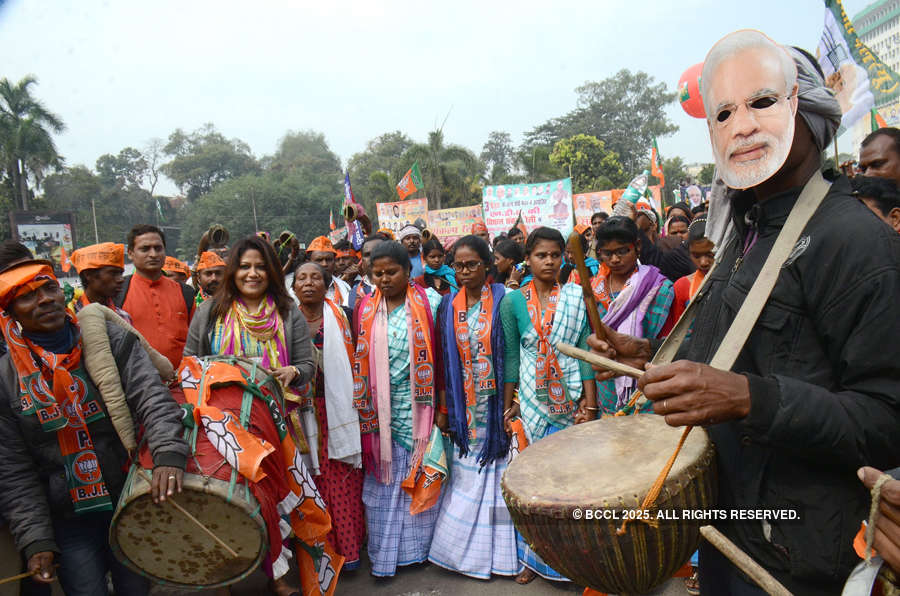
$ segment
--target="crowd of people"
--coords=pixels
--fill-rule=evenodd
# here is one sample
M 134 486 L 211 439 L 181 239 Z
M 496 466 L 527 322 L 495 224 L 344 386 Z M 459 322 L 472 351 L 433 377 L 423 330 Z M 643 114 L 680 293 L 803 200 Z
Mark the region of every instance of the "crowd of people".
M 615 216 L 595 212 L 590 225 L 576 227 L 603 329 L 591 329 L 576 258 L 558 229 L 518 225 L 491 240 L 483 221 L 450 245 L 416 225 L 371 232 L 357 249 L 319 235 L 305 250 L 281 254 L 264 233 L 240 239 L 226 252 L 203 251 L 192 265 L 167 260 L 165 234 L 153 225 L 136 226 L 124 246 L 106 242 L 78 249 L 69 257 L 80 278 L 81 292 L 68 298 L 49 266 L 15 242 L 0 246 L 0 318 L 7 354 L 0 362 L 0 485 L 0 507 L 37 589 L 58 576 L 67 594 L 103 594 L 108 571 L 119 594 L 146 593 L 148 583 L 114 558 L 107 532 L 129 455 L 111 432 L 92 380 L 80 362 L 79 311 L 98 302 L 122 317 L 177 369 L 185 356 L 231 355 L 256 359 L 280 383 L 287 429 L 309 448 L 309 471 L 332 519 L 327 541 L 351 572 L 367 554 L 372 576 L 394 576 L 398 568 L 426 561 L 470 577 L 510 576 L 523 585 L 537 577 L 569 581 L 544 562 L 512 524 L 499 487 L 505 468 L 519 451 L 553 433 L 624 410 L 636 388 L 648 398 L 641 410 L 665 416 L 669 425 L 704 425 L 717 449 L 720 508 L 797 507 L 802 519 L 792 525 L 725 524 L 722 531 L 796 594 L 837 593 L 856 562 L 852 541 L 869 509 L 868 491 L 882 470 L 900 466 L 900 364 L 890 347 L 900 331 L 894 304 L 900 288 L 900 130 L 881 128 L 862 142 L 859 177 L 829 174 L 829 189 L 790 256 L 731 372 L 707 366 L 754 284 L 804 187 L 821 169 L 821 157 L 840 121 L 840 108 L 827 92 L 814 60 L 801 50 L 781 47 L 762 35 L 739 32 L 717 44 L 707 61 L 702 80 L 714 151 L 722 181 L 701 204 L 676 203 L 661 213 L 640 202 Z M 180 408 L 153 374 L 141 345 L 130 342 L 119 368 L 134 415 L 148 437 L 153 457 L 153 498 L 162 501 L 179 491 L 189 447 L 182 438 Z M 676 363 L 654 366 L 638 381 L 595 368 L 558 351 L 560 341 L 643 368 L 692 302 L 700 309 Z M 762 593 L 706 543 L 687 589 L 711 595 Z M 900 572 L 900 482 L 884 484 L 874 546 L 891 567 Z M 270 558 L 263 565 L 275 594 L 295 593 L 297 583 Z M 93 461 L 91 481 L 79 480 L 72 461 Z M 121 347 L 125 332 L 110 331 L 114 352 Z M 766 150 L 787 143 L 781 162 Z M 123 277 L 126 250 L 136 272 Z

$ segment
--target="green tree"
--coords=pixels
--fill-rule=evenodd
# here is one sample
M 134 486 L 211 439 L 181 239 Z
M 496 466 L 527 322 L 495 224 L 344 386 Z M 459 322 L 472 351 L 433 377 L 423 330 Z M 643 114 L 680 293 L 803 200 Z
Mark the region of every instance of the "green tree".
M 191 200 L 209 192 L 218 182 L 260 171 L 259 166 L 248 145 L 239 139 L 227 139 L 210 123 L 189 134 L 179 129 L 170 134 L 168 142 L 163 149 L 164 153 L 172 157 L 171 161 L 162 166 L 162 172 L 174 181 L 181 191 Z
M 552 145 L 523 145 L 516 153 L 517 162 L 521 170 L 525 172 L 524 181 L 531 183 L 568 177 L 568 171 L 552 163 L 549 159 L 553 149 Z
M 337 155 L 332 152 L 323 133 L 309 130 L 300 132 L 289 132 L 280 140 L 278 149 L 273 157 L 267 159 L 266 170 L 278 180 L 282 180 L 294 173 L 301 171 L 308 175 L 328 177 L 335 181 L 340 181 L 342 177 L 341 162 Z
M 15 206 L 23 210 L 28 208 L 28 200 L 31 195 L 28 186 L 29 177 L 33 178 L 35 187 L 39 189 L 45 173 L 49 168 L 57 169 L 62 167 L 63 159 L 57 151 L 51 133 L 61 133 L 65 128 L 61 119 L 50 111 L 38 100 L 32 96 L 30 89 L 38 80 L 30 74 L 14 84 L 5 78 L 0 79 L 0 160 L 11 182 Z
M 554 146 L 549 158 L 552 163 L 572 173 L 573 192 L 577 193 L 617 188 L 624 182 L 625 175 L 616 153 L 606 149 L 604 143 L 595 137 L 583 134 L 579 134 L 559 141 Z
M 713 178 L 715 171 L 715 163 L 704 164 L 698 175 L 698 179 L 701 184 L 708 185 L 713 182 Z
M 135 148 L 127 147 L 120 151 L 118 155 L 104 154 L 97 159 L 95 168 L 104 185 L 110 187 L 123 188 L 127 187 L 139 188 L 148 176 L 149 165 L 143 154 Z
M 687 178 L 687 173 L 684 168 L 684 164 L 681 158 L 676 156 L 672 158 L 662 160 L 662 167 L 666 182 L 662 192 L 662 199 L 663 207 L 672 205 L 675 201 L 674 196 L 674 191 L 679 190 L 681 181 Z
M 437 209 L 473 204 L 476 199 L 480 199 L 480 193 L 472 193 L 473 183 L 477 181 L 484 169 L 483 165 L 471 151 L 461 146 L 453 144 L 445 144 L 443 130 L 438 129 L 429 133 L 427 143 L 414 145 L 408 149 L 404 157 L 409 168 L 416 160 L 420 164 L 426 196 L 428 197 L 429 209 Z
M 552 119 L 526 133 L 525 147 L 529 148 L 535 145 L 551 145 L 560 140 L 581 133 L 593 136 L 604 142 L 607 149 L 617 154 L 627 176 L 633 176 L 647 167 L 647 155 L 653 139 L 673 134 L 679 129 L 665 114 L 665 107 L 675 99 L 675 93 L 667 91 L 665 83 L 654 84 L 654 78 L 643 72 L 632 73 L 627 68 L 602 81 L 587 82 L 575 90 L 578 96 L 576 109 L 563 116 Z
M 348 162 L 348 169 L 355 197 L 363 205 L 373 222 L 376 218 L 376 202 L 389 202 L 398 200 L 395 186 L 413 163 L 406 164 L 405 155 L 414 144 L 413 140 L 400 131 L 392 131 L 368 141 L 364 150 L 353 155 Z
M 493 185 L 509 183 L 513 182 L 513 171 L 516 161 L 516 153 L 509 133 L 498 131 L 492 131 L 484 145 L 480 157 L 485 166 L 487 173 L 486 180 L 487 184 Z

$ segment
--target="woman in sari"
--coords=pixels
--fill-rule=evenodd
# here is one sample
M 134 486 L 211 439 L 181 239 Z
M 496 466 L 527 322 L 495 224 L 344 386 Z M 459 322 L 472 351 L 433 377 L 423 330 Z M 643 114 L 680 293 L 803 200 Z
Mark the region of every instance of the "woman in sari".
M 512 432 L 512 424 L 521 421 L 528 443 L 533 443 L 548 435 L 578 423 L 594 419 L 597 411 L 594 375 L 591 366 L 558 352 L 555 346 L 559 341 L 585 348 L 589 327 L 580 288 L 573 284 L 559 285 L 557 281 L 565 246 L 562 235 L 555 229 L 540 227 L 531 233 L 526 243 L 526 261 L 534 277 L 519 290 L 510 292 L 502 301 L 500 310 L 505 342 L 504 377 L 504 423 L 508 432 Z M 526 568 L 515 580 L 520 583 L 529 583 L 537 574 L 555 581 L 569 581 L 542 561 L 518 534 L 518 559 Z M 514 399 L 518 389 L 518 400 Z
M 273 375 L 287 391 L 294 390 L 311 378 L 314 370 L 311 344 L 306 321 L 287 293 L 281 268 L 272 248 L 264 239 L 257 236 L 248 236 L 235 244 L 230 252 L 223 281 L 212 299 L 204 301 L 197 309 L 190 325 L 184 352 L 185 356 L 234 355 L 256 360 L 264 367 L 273 371 Z M 271 558 L 267 557 L 262 566 L 269 577 L 271 591 L 280 596 L 286 596 L 298 591 L 287 582 L 286 576 L 274 577 Z
M 325 298 L 332 277 L 319 263 L 307 262 L 298 266 L 294 272 L 293 289 L 312 335 L 317 357 L 315 378 L 301 388 L 300 412 L 311 455 L 310 469 L 317 487 L 325 502 L 332 521 L 332 528 L 327 540 L 345 560 L 343 570 L 358 569 L 360 550 L 365 532 L 362 496 L 363 476 L 361 466 L 361 449 L 358 416 L 353 407 L 352 340 L 348 310 Z
M 609 219 L 597 233 L 598 254 L 602 262 L 599 273 L 590 281 L 603 322 L 614 330 L 642 338 L 657 338 L 666 324 L 674 296 L 673 284 L 654 266 L 642 265 L 638 262 L 640 246 L 636 224 L 630 218 L 617 216 Z M 627 377 L 619 377 L 598 384 L 598 400 L 601 414 L 613 414 L 626 405 L 635 385 L 634 380 Z M 649 400 L 641 410 L 646 411 L 652 409 Z
M 411 263 L 406 248 L 394 240 L 378 243 L 371 253 L 371 275 L 376 287 L 373 293 L 362 298 L 356 312 L 354 325 L 357 330 L 357 343 L 354 359 L 354 403 L 359 413 L 365 474 L 363 495 L 368 533 L 368 551 L 373 576 L 394 576 L 397 567 L 423 562 L 427 558 L 438 510 L 436 505 L 414 515 L 410 514 L 411 496 L 400 486 L 410 473 L 415 474 L 421 464 L 435 421 L 436 387 L 440 387 L 441 373 L 433 321 L 441 296 L 435 292 L 410 282 Z M 446 426 L 446 416 L 439 413 L 439 426 Z
M 429 555 L 430 562 L 471 577 L 489 579 L 491 574 L 515 576 L 521 569 L 517 557 L 515 531 L 501 493 L 500 480 L 506 468 L 508 438 L 503 427 L 503 406 L 502 391 L 504 344 L 499 312 L 505 290 L 503 284 L 486 284 L 486 277 L 491 258 L 489 247 L 482 238 L 470 234 L 454 244 L 452 265 L 461 289 L 444 297 L 438 312 L 438 326 L 445 373 L 445 397 L 441 401 L 447 405 L 449 436 L 456 448 L 449 453 L 450 483 L 445 489 Z

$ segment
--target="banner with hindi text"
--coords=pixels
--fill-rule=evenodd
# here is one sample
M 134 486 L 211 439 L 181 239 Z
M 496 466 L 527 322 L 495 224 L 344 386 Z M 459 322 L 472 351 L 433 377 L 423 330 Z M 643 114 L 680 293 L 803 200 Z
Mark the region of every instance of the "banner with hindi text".
M 531 184 L 519 184 L 487 186 L 483 189 L 483 204 L 484 219 L 491 238 L 506 232 L 515 225 L 520 213 L 524 224 L 529 232 L 540 226 L 552 227 L 560 231 L 566 238 L 574 228 L 572 213 L 572 187 L 570 177 L 565 179 Z
M 395 234 L 407 224 L 412 224 L 419 219 L 427 223 L 428 217 L 427 198 L 419 198 L 396 202 L 384 203 L 376 203 L 379 228 L 391 229 Z
M 428 211 L 428 228 L 440 241 L 446 249 L 460 238 L 470 234 L 474 223 L 482 218 L 483 212 L 481 204 L 463 207 Z
M 597 191 L 573 195 L 573 202 L 576 224 L 590 225 L 590 219 L 594 212 L 602 211 L 612 216 L 612 206 L 624 193 L 626 189 L 612 189 L 603 191 Z M 661 185 L 648 186 L 651 193 L 651 205 L 655 211 L 660 212 Z

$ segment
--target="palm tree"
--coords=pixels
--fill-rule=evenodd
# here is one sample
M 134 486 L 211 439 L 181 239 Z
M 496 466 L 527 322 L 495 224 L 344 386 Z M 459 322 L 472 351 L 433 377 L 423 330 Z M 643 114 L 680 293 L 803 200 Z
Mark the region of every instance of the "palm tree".
M 58 153 L 50 132 L 61 133 L 66 127 L 60 118 L 45 108 L 41 102 L 32 96 L 29 88 L 38 82 L 34 76 L 28 75 L 15 84 L 4 78 L 0 80 L 0 162 L 12 182 L 17 206 L 24 210 L 28 205 L 28 175 L 34 178 L 35 186 L 39 188 L 45 171 L 51 167 L 55 169 L 62 166 L 63 159 Z
M 404 161 L 412 162 L 417 159 L 422 167 L 422 173 L 426 194 L 429 200 L 429 209 L 441 209 L 442 196 L 445 192 L 449 193 L 455 189 L 460 196 L 466 196 L 469 191 L 469 183 L 472 178 L 477 177 L 482 173 L 483 167 L 472 152 L 459 145 L 445 145 L 442 128 L 429 133 L 428 144 L 415 144 L 407 150 Z

